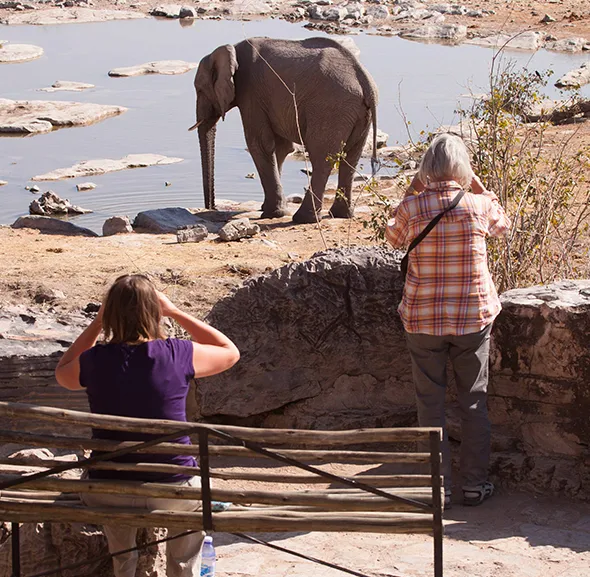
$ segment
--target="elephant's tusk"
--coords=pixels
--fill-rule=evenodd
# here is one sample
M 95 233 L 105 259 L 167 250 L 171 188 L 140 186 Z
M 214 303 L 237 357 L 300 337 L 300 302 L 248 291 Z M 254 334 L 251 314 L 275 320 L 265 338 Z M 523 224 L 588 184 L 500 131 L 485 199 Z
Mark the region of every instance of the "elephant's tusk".
M 206 119 L 203 119 L 197 122 L 192 126 L 187 130 L 189 131 L 193 131 L 199 127 L 204 121 Z

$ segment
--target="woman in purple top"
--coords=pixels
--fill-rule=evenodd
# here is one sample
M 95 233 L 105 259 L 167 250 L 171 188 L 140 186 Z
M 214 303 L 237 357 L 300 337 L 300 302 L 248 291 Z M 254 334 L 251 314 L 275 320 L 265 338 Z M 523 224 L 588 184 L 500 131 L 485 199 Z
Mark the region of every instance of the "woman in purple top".
M 186 421 L 186 402 L 190 379 L 204 377 L 220 373 L 234 365 L 239 359 L 239 350 L 224 334 L 180 310 L 143 275 L 123 275 L 113 283 L 97 316 L 63 355 L 56 369 L 56 379 L 61 386 L 71 390 L 87 390 L 91 412 L 119 416 Z M 197 533 L 167 542 L 167 576 L 172 577 L 198 577 L 200 570 L 200 555 L 204 533 Z M 98 494 L 83 496 L 88 506 L 108 506 L 191 511 L 201 509 L 200 501 L 142 498 Z M 91 478 L 114 478 L 128 480 L 164 482 L 199 487 L 199 477 L 135 472 L 90 471 Z M 133 548 L 136 543 L 137 528 L 117 526 L 104 526 L 110 552 Z M 185 455 L 130 455 L 117 459 L 123 462 L 154 462 L 195 467 L 194 457 Z M 135 551 L 112 558 L 116 577 L 134 577 L 139 554 Z M 160 324 L 163 316 L 173 318 L 188 332 L 192 340 L 164 338 Z M 150 439 L 154 436 L 94 429 L 93 438 L 122 441 Z M 174 442 L 190 444 L 189 437 L 181 437 Z M 102 330 L 105 336 L 104 343 L 96 344 Z

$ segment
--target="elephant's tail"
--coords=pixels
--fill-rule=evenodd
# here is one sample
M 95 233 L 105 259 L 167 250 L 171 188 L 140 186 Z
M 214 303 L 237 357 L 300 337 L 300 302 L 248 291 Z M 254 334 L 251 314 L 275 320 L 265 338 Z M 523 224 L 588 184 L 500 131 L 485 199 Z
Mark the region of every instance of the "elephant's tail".
M 377 126 L 376 103 L 375 99 L 371 104 L 371 110 L 373 133 L 373 151 L 371 159 L 372 179 L 376 174 L 380 168 L 380 163 L 377 157 Z

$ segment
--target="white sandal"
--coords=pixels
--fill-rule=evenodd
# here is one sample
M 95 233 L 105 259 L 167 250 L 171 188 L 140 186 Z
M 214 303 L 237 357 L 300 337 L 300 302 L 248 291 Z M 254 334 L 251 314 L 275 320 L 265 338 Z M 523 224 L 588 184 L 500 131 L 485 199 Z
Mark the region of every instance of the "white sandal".
M 473 487 L 463 487 L 463 504 L 466 506 L 478 506 L 493 495 L 494 491 L 494 485 L 490 482 L 486 482 L 481 485 Z

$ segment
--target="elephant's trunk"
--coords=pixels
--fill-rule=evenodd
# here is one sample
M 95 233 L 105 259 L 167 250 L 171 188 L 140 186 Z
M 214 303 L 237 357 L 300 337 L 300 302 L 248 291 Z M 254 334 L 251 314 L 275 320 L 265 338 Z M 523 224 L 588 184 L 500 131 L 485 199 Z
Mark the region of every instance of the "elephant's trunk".
M 198 127 L 199 140 L 201 153 L 202 173 L 202 177 L 205 207 L 208 209 L 215 209 L 214 173 L 215 151 L 216 121 L 212 123 L 208 122 Z

